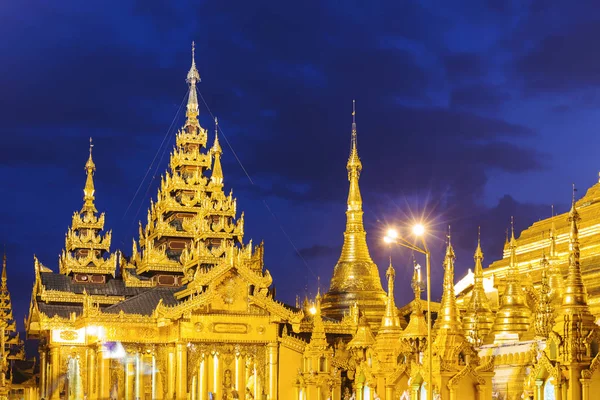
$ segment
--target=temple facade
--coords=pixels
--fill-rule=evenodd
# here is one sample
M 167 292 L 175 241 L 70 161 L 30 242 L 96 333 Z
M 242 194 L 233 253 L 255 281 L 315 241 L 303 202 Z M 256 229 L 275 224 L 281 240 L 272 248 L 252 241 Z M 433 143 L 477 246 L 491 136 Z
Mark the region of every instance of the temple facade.
M 600 389 L 599 329 L 595 322 L 600 312 L 600 279 L 600 263 L 594 260 L 600 244 L 600 229 L 594 218 L 600 203 L 600 182 L 580 201 L 572 203 L 571 212 L 535 224 L 517 238 L 513 232 L 505 247 L 504 258 L 485 268 L 480 242 L 475 249 L 473 273 L 455 283 L 455 252 L 448 234 L 441 303 L 431 304 L 436 316 L 431 343 L 427 341 L 429 319 L 421 293 L 420 271 L 416 268 L 411 285 L 415 299 L 398 309 L 394 297 L 395 271 L 391 261 L 386 270 L 387 293 L 367 245 L 359 180 L 362 166 L 358 151 L 356 113 L 353 109 L 350 153 L 347 164 L 349 186 L 344 242 L 327 291 L 292 307 L 274 299 L 273 280 L 263 261 L 265 246 L 244 240 L 244 218 L 231 191 L 227 192 L 221 163 L 222 151 L 217 120 L 213 134 L 200 125 L 197 89 L 200 78 L 192 50 L 192 64 L 186 77 L 189 91 L 185 124 L 177 133 L 167 169 L 129 253 L 111 250 L 111 231 L 105 228 L 105 215 L 96 208 L 95 170 L 91 142 L 85 169 L 83 207 L 73 214 L 56 268 L 51 269 L 34 257 L 35 280 L 26 324 L 27 338 L 39 340 L 39 371 L 32 399 L 191 399 L 390 400 L 461 399 L 591 399 L 595 389 Z M 9 321 L 3 331 L 13 332 Z M 6 344 L 13 336 L 1 335 Z

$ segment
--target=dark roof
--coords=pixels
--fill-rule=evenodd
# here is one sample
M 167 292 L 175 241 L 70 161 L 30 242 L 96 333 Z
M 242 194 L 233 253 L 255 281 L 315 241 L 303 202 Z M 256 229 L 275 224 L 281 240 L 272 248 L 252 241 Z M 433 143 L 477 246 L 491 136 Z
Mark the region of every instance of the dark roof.
M 83 310 L 83 305 L 63 304 L 48 304 L 43 302 L 39 302 L 38 305 L 40 311 L 46 315 L 51 318 L 57 315 L 63 318 L 69 318 L 72 312 L 76 312 L 76 315 L 81 315 Z
M 89 294 L 96 295 L 119 296 L 134 296 L 140 293 L 148 290 L 148 288 L 130 287 L 126 287 L 124 281 L 120 279 L 110 278 L 105 284 L 83 283 L 74 283 L 70 277 L 65 275 L 52 272 L 42 272 L 41 275 L 42 284 L 49 290 L 54 290 L 82 294 L 84 290 Z
M 122 311 L 127 314 L 137 314 L 149 316 L 155 309 L 161 299 L 164 305 L 172 306 L 178 304 L 178 300 L 173 295 L 178 291 L 182 289 L 178 287 L 155 287 L 119 303 L 106 308 L 103 311 L 107 313 L 112 313 L 117 314 Z

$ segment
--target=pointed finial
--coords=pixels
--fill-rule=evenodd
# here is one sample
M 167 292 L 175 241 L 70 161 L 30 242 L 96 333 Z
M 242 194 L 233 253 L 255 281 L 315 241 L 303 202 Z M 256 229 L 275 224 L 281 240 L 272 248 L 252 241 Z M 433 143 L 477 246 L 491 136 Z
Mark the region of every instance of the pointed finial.
M 351 144 L 351 148 L 356 150 L 357 146 L 357 136 L 356 117 L 356 113 L 355 100 L 353 100 L 352 119 L 352 129 Z
M 478 236 L 477 247 L 474 256 L 474 258 L 476 262 L 476 269 L 477 267 L 477 262 L 479 262 L 479 266 L 481 264 L 481 260 L 483 260 L 483 252 L 481 246 L 481 242 L 480 227 L 478 227 Z
M 7 267 L 6 246 L 7 245 L 4 245 L 3 263 L 2 266 L 2 287 L 6 287 L 7 277 L 6 269 Z
M 514 216 L 511 216 L 511 241 L 515 239 L 514 230 Z
M 84 205 L 81 211 L 83 212 L 88 211 L 93 213 L 97 212 L 94 202 L 95 198 L 95 188 L 94 184 L 93 177 L 95 170 L 95 164 L 92 157 L 92 152 L 93 144 L 91 136 L 90 138 L 89 153 L 89 157 L 85 165 L 86 175 L 86 180 L 84 188 Z
M 573 208 L 575 206 L 576 198 L 576 194 L 577 190 L 575 185 L 573 182 L 572 187 L 572 204 Z
M 189 95 L 188 99 L 186 115 L 187 119 L 186 122 L 186 126 L 191 126 L 198 127 L 199 123 L 197 119 L 199 113 L 199 109 L 196 88 L 196 84 L 201 81 L 195 62 L 195 42 L 192 42 L 192 63 L 190 68 L 186 77 L 186 81 L 189 85 Z

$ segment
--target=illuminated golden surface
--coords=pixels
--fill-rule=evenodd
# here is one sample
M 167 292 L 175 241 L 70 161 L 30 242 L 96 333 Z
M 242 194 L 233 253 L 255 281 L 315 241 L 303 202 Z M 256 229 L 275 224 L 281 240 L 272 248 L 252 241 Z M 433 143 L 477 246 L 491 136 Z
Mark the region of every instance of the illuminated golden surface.
M 457 283 L 461 291 L 456 298 L 454 278 L 455 254 L 449 239 L 446 251 L 441 304 L 432 303 L 432 310 L 438 314 L 433 341 L 428 344 L 418 268 L 414 270 L 412 285 L 415 299 L 398 310 L 394 300 L 395 272 L 391 262 L 386 272 L 388 292 L 384 292 L 377 268 L 367 249 L 359 181 L 362 166 L 357 150 L 355 122 L 352 128 L 352 144 L 347 166 L 350 186 L 344 244 L 327 293 L 291 307 L 274 299 L 271 274 L 264 267 L 264 244 L 243 243 L 244 219 L 231 192 L 225 194 L 217 120 L 213 144 L 208 147 L 208 131 L 200 126 L 196 86 L 200 81 L 193 54 L 186 82 L 190 85 L 185 123 L 178 136 L 155 201 L 151 201 L 145 225 L 141 225 L 130 255 L 110 252 L 111 231 L 103 234 L 105 216 L 96 210 L 93 175 L 96 167 L 90 154 L 86 167 L 83 210 L 74 213 L 56 274 L 34 257 L 35 280 L 26 325 L 28 338 L 39 339 L 39 369 L 37 393 L 29 398 L 63 399 L 166 399 L 191 400 L 242 399 L 347 400 L 353 395 L 356 400 L 426 399 L 426 390 L 443 399 L 490 400 L 494 391 L 502 398 L 542 398 L 547 389 L 562 400 L 591 399 L 600 387 L 600 335 L 592 313 L 598 314 L 600 287 L 600 184 L 594 186 L 568 213 L 533 225 L 516 240 L 514 233 L 505 249 L 505 258 L 483 269 L 483 253 L 478 240 L 472 284 Z M 1 326 L 6 350 L 6 333 L 15 331 L 4 265 L 0 299 Z M 8 386 L 5 380 L 0 387 L 0 398 Z M 406 328 L 404 318 L 410 311 L 410 320 Z M 3 352 L 3 367 L 10 358 Z M 414 233 L 424 234 L 419 226 Z
M 329 290 L 323 298 L 323 315 L 340 320 L 350 307 L 356 303 L 361 310 L 372 327 L 378 328 L 385 311 L 386 297 L 382 287 L 377 265 L 372 261 L 366 241 L 366 232 L 363 225 L 362 199 L 359 187 L 359 179 L 362 168 L 362 164 L 358 155 L 357 142 L 357 133 L 355 119 L 355 113 L 353 110 L 352 138 L 350 154 L 347 164 L 349 187 L 346 216 L 347 218 L 343 244 L 340 257 L 334 269 Z

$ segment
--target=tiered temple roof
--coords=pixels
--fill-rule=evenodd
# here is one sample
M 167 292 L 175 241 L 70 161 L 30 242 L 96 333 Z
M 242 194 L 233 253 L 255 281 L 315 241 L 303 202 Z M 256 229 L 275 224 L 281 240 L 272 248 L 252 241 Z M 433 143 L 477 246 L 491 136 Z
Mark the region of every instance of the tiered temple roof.
M 104 283 L 108 275 L 115 277 L 117 260 L 115 254 L 110 254 L 111 231 L 106 232 L 103 236 L 100 232 L 104 229 L 105 213 L 99 215 L 95 205 L 95 189 L 93 177 L 96 167 L 92 157 L 92 142 L 90 138 L 89 157 L 85 165 L 86 175 L 86 180 L 84 188 L 84 204 L 80 211 L 73 214 L 71 227 L 67 231 L 65 241 L 65 247 L 59 257 L 59 265 L 60 273 L 74 276 L 75 280 L 82 282 Z
M 195 275 L 221 262 L 230 248 L 243 242 L 244 220 L 243 214 L 236 220 L 237 206 L 231 192 L 227 195 L 223 192 L 223 173 L 221 165 L 222 150 L 218 138 L 218 124 L 216 118 L 214 142 L 211 147 L 206 146 L 208 133 L 200 124 L 198 119 L 199 111 L 196 85 L 200 80 L 192 51 L 192 64 L 187 76 L 189 91 L 185 124 L 177 134 L 175 148 L 170 157 L 169 168 L 161 180 L 157 201 L 150 204 L 146 226 L 139 228 L 139 245 L 134 241 L 131 259 L 123 267 L 131 282 L 149 280 L 147 286 L 160 285 L 180 286 L 191 281 Z

